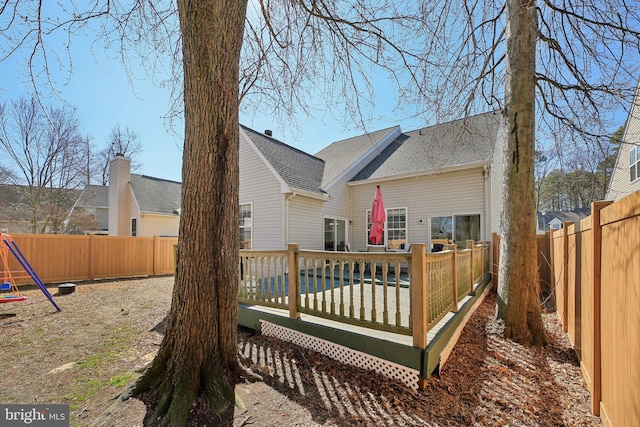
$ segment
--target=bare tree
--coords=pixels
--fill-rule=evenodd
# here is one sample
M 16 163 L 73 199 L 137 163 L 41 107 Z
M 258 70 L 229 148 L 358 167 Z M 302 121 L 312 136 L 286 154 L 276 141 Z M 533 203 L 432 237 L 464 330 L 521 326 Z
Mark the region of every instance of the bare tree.
M 127 127 L 124 129 L 118 124 L 112 128 L 108 138 L 106 147 L 99 151 L 96 156 L 97 168 L 98 168 L 102 185 L 107 185 L 109 176 L 109 164 L 115 157 L 119 153 L 131 159 L 131 170 L 136 170 L 140 168 L 141 164 L 137 159 L 142 152 L 143 148 L 138 136 L 135 132 L 131 130 Z
M 80 166 L 83 153 L 83 145 L 74 111 L 67 107 L 52 107 L 45 111 L 34 97 L 12 101 L 8 106 L 4 104 L 0 105 L 0 145 L 3 149 L 5 161 L 13 166 L 8 176 L 12 178 L 11 184 L 28 186 L 28 204 L 31 214 L 30 220 L 33 233 L 49 231 L 59 234 L 63 229 L 63 222 L 77 194 L 69 190 L 77 189 L 84 184 Z

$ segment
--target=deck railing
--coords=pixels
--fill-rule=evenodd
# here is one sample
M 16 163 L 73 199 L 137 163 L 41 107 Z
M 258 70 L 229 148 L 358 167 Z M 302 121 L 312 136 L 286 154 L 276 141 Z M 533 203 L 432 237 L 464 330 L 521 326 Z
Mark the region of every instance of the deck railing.
M 449 312 L 456 312 L 459 304 L 489 273 L 489 244 L 469 241 L 466 249 L 458 250 L 455 245 L 447 245 L 444 251 L 436 253 L 426 253 L 426 244 L 413 244 L 410 252 L 334 252 L 301 250 L 297 244 L 290 244 L 287 250 L 273 251 L 240 250 L 240 268 L 239 299 L 242 303 L 288 309 L 290 318 L 298 318 L 301 313 L 346 323 L 413 336 L 414 347 L 426 348 L 427 342 L 426 334 Z

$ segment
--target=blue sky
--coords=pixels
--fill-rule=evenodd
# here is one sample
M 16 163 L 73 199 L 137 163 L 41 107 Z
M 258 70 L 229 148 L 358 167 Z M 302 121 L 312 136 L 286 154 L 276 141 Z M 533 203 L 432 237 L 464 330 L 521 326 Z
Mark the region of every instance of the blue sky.
M 74 37 L 72 44 L 73 71 L 69 77 L 67 60 L 61 54 L 61 65 L 50 63 L 51 76 L 60 98 L 50 95 L 47 87 L 41 87 L 44 97 L 49 96 L 50 102 L 61 103 L 61 98 L 74 106 L 84 134 L 90 135 L 97 146 L 104 146 L 112 128 L 118 124 L 123 128 L 127 127 L 137 134 L 144 149 L 138 160 L 142 166 L 136 172 L 160 178 L 181 181 L 182 123 L 176 123 L 173 131 L 169 130 L 163 118 L 170 109 L 170 89 L 156 86 L 144 70 L 123 65 L 119 60 L 117 52 L 106 52 L 99 46 L 91 49 L 92 36 Z M 261 132 L 270 128 L 275 138 L 304 151 L 313 154 L 332 142 L 364 133 L 362 129 L 348 122 L 339 104 L 329 110 L 316 110 L 314 119 L 298 114 L 283 123 L 275 119 L 265 105 L 265 111 L 241 112 L 240 119 L 241 123 Z M 375 86 L 376 98 L 373 103 L 375 110 L 365 111 L 367 132 L 399 124 L 404 131 L 414 130 L 427 124 L 419 119 L 406 119 L 395 115 L 394 111 L 397 101 L 394 86 L 383 77 L 373 75 L 372 80 Z M 0 100 L 6 101 L 29 95 L 33 89 L 23 64 L 25 52 L 17 52 L 14 56 L 0 63 Z M 63 36 L 61 40 L 52 39 L 50 48 L 64 55 Z M 616 117 L 623 125 L 627 114 L 621 114 Z
M 40 86 L 46 102 L 61 105 L 63 99 L 74 107 L 84 134 L 91 136 L 95 144 L 101 147 L 105 146 L 111 129 L 117 124 L 124 128 L 128 127 L 138 135 L 144 151 L 139 158 L 141 166 L 137 173 L 181 182 L 182 123 L 175 123 L 175 132 L 169 131 L 163 117 L 168 113 L 170 105 L 170 89 L 156 86 L 144 71 L 127 68 L 118 60 L 109 57 L 98 48 L 91 50 L 89 42 L 77 40 L 72 43 L 73 71 L 69 77 L 64 61 L 61 67 L 53 67 L 51 76 L 59 96 L 52 96 L 48 87 Z M 292 118 L 294 125 L 278 123 L 269 113 L 259 112 L 241 113 L 240 122 L 260 132 L 271 128 L 274 137 L 308 153 L 313 154 L 332 142 L 364 133 L 363 131 L 336 118 L 342 116 L 338 107 L 330 112 L 320 112 L 311 119 L 301 114 Z M 24 58 L 20 54 L 0 63 L 0 100 L 7 101 L 32 94 L 33 88 L 23 63 Z M 396 98 L 383 79 L 377 79 L 378 110 L 371 112 L 371 119 L 367 130 L 371 131 L 399 124 L 407 131 L 423 126 L 417 119 L 400 120 L 392 116 Z

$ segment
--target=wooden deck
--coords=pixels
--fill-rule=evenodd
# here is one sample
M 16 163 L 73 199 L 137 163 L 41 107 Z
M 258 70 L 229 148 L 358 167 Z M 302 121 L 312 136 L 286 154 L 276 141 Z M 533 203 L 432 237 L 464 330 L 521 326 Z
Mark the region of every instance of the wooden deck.
M 420 383 L 440 367 L 446 360 L 469 317 L 490 289 L 491 283 L 488 276 L 483 282 L 475 285 L 473 292 L 458 303 L 458 311 L 446 314 L 427 334 L 427 349 L 413 348 L 413 338 L 409 335 L 368 328 L 302 313 L 299 319 L 290 319 L 288 310 L 258 305 L 240 304 L 239 325 L 258 330 L 321 352 L 344 362 L 375 370 L 389 376 L 400 380 L 412 388 L 420 388 Z M 397 294 L 395 288 L 388 288 L 388 307 L 395 307 L 398 301 L 401 313 L 409 313 L 409 289 L 400 287 L 400 301 L 395 300 Z M 371 306 L 372 295 L 365 291 L 364 298 L 366 308 Z M 360 287 L 354 286 L 354 299 L 360 301 Z M 321 291 L 309 296 L 311 299 L 324 297 Z M 366 318 L 371 319 L 372 313 L 365 313 Z M 377 312 L 376 316 L 382 316 L 382 312 Z M 382 298 L 382 294 L 375 297 Z M 408 318 L 402 322 L 409 322 Z

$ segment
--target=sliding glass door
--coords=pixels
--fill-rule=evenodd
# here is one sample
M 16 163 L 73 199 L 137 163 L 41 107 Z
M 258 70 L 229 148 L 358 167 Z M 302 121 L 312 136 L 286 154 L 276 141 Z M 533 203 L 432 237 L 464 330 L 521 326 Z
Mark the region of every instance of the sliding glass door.
M 347 240 L 347 231 L 346 229 L 347 221 L 343 219 L 331 218 L 324 218 L 324 249 L 328 251 L 344 251 Z

